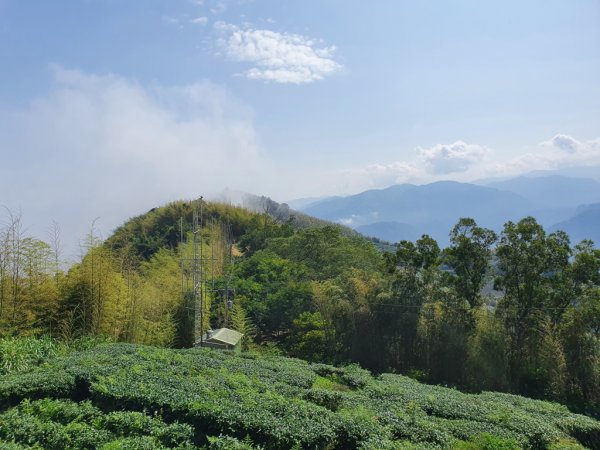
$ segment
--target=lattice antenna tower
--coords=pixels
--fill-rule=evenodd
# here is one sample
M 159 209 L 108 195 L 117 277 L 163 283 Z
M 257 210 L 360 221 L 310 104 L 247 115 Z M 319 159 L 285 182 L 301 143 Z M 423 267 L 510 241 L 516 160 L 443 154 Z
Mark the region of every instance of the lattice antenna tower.
M 199 200 L 200 207 L 200 211 L 194 207 L 193 216 L 193 250 L 192 269 L 194 312 L 194 343 L 198 342 L 198 337 L 201 345 L 203 340 L 203 283 L 204 279 L 202 259 L 202 255 L 203 241 L 201 233 L 202 223 L 202 196 Z
M 220 260 L 218 255 L 224 258 L 223 249 L 219 245 L 222 240 L 217 241 L 217 224 L 214 218 L 210 221 L 210 240 L 209 247 L 204 248 L 204 202 L 201 196 L 194 206 L 192 217 L 192 239 L 191 258 L 187 255 L 181 257 L 181 282 L 182 298 L 191 300 L 188 304 L 188 314 L 193 315 L 194 345 L 202 346 L 206 331 L 204 326 L 208 295 L 209 290 L 214 298 L 218 290 L 215 284 L 216 263 Z M 222 233 L 221 239 L 227 238 L 229 265 L 231 271 L 232 259 L 231 252 L 232 244 L 230 223 Z M 227 306 L 231 309 L 232 303 L 229 297 L 230 293 L 229 287 L 231 272 L 227 278 L 224 298 Z M 185 248 L 186 239 L 184 231 L 183 216 L 180 220 L 180 235 L 182 252 Z
M 204 268 L 203 241 L 202 229 L 203 227 L 203 197 L 201 196 L 194 206 L 192 217 L 192 253 L 191 257 L 182 256 L 181 261 L 181 282 L 182 298 L 185 300 L 187 296 L 191 294 L 192 306 L 187 307 L 193 315 L 194 344 L 198 344 L 202 345 L 204 337 L 204 309 L 206 290 L 206 276 Z M 183 216 L 180 219 L 180 235 L 182 251 L 185 251 L 186 238 L 184 233 Z

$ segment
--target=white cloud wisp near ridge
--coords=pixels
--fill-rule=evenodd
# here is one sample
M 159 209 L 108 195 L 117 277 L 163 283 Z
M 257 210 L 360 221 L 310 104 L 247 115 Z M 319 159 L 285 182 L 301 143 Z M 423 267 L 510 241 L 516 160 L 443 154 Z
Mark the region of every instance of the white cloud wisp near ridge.
M 344 170 L 337 174 L 331 175 L 332 179 L 344 180 L 338 186 L 339 191 L 359 192 L 366 189 L 383 187 L 400 183 L 413 183 L 417 184 L 449 179 L 466 182 L 478 179 L 502 176 L 517 176 L 534 170 L 547 170 L 583 166 L 600 166 L 600 139 L 581 141 L 565 134 L 557 134 L 552 138 L 537 145 L 536 149 L 516 157 L 503 160 L 496 151 L 484 145 L 470 144 L 460 141 L 449 144 L 438 144 L 428 148 L 415 148 L 413 158 L 385 163 L 376 163 L 361 167 Z
M 458 141 L 451 144 L 439 144 L 427 149 L 418 149 L 420 159 L 433 174 L 448 174 L 467 171 L 472 166 L 483 160 L 490 152 L 488 148 L 480 145 L 468 144 L 462 141 Z
M 54 86 L 49 93 L 35 100 L 24 110 L 0 114 L 0 133 L 6 153 L 0 166 L 0 190 L 3 194 L 2 203 L 12 209 L 22 209 L 27 222 L 40 231 L 54 219 L 63 226 L 63 235 L 81 239 L 94 218 L 100 216 L 99 226 L 106 233 L 130 216 L 166 202 L 219 192 L 226 187 L 259 192 L 265 189 L 260 180 L 265 180 L 263 170 L 266 166 L 259 152 L 251 109 L 233 99 L 223 88 L 205 81 L 186 86 L 168 87 L 144 87 L 132 80 L 113 75 L 95 75 L 53 67 Z

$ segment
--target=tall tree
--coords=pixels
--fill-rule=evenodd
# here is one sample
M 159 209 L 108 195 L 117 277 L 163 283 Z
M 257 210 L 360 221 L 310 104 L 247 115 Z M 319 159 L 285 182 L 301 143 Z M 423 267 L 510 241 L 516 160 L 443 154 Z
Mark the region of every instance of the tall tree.
M 562 314 L 567 305 L 558 305 L 556 301 L 556 292 L 561 289 L 561 283 L 565 278 L 571 252 L 568 239 L 565 234 L 560 232 L 547 235 L 541 226 L 530 216 L 516 223 L 508 222 L 505 226 L 496 253 L 500 275 L 495 281 L 496 288 L 504 290 L 504 296 L 500 303 L 498 312 L 503 319 L 510 338 L 510 378 L 513 385 L 526 394 L 542 396 L 548 386 L 550 374 L 542 369 L 549 364 L 542 364 L 540 348 L 553 340 L 547 334 L 549 330 L 554 329 L 547 321 Z
M 450 233 L 451 246 L 444 251 L 444 259 L 453 271 L 450 278 L 458 296 L 466 300 L 471 308 L 479 307 L 482 303 L 481 291 L 483 287 L 487 271 L 490 265 L 491 255 L 491 247 L 497 239 L 496 234 L 491 230 L 477 226 L 475 220 L 468 218 L 461 218 Z

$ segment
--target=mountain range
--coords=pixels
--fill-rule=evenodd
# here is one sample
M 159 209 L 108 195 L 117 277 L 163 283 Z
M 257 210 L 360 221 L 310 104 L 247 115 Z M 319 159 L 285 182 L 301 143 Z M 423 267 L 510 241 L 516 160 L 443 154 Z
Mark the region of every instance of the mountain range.
M 451 181 L 441 181 L 423 185 L 401 184 L 382 189 L 369 190 L 355 195 L 288 202 L 295 208 L 307 214 L 351 227 L 363 234 L 392 242 L 417 239 L 423 234 L 429 234 L 444 246 L 449 244 L 448 233 L 460 217 L 472 217 L 481 225 L 499 232 L 508 220 L 516 221 L 527 216 L 533 216 L 549 231 L 561 229 L 569 233 L 573 242 L 588 238 L 600 243 L 600 181 L 596 179 L 568 176 L 547 172 L 540 172 L 503 180 L 481 180 L 476 183 L 462 183 Z

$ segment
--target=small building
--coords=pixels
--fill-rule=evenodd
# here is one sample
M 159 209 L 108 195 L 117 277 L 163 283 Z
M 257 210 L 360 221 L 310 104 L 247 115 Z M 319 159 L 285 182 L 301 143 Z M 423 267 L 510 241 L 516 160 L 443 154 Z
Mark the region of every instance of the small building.
M 231 350 L 237 352 L 241 352 L 241 347 L 243 334 L 237 331 L 226 328 L 222 328 L 208 331 L 204 336 L 202 343 L 198 342 L 195 345 L 210 348 L 224 350 Z

